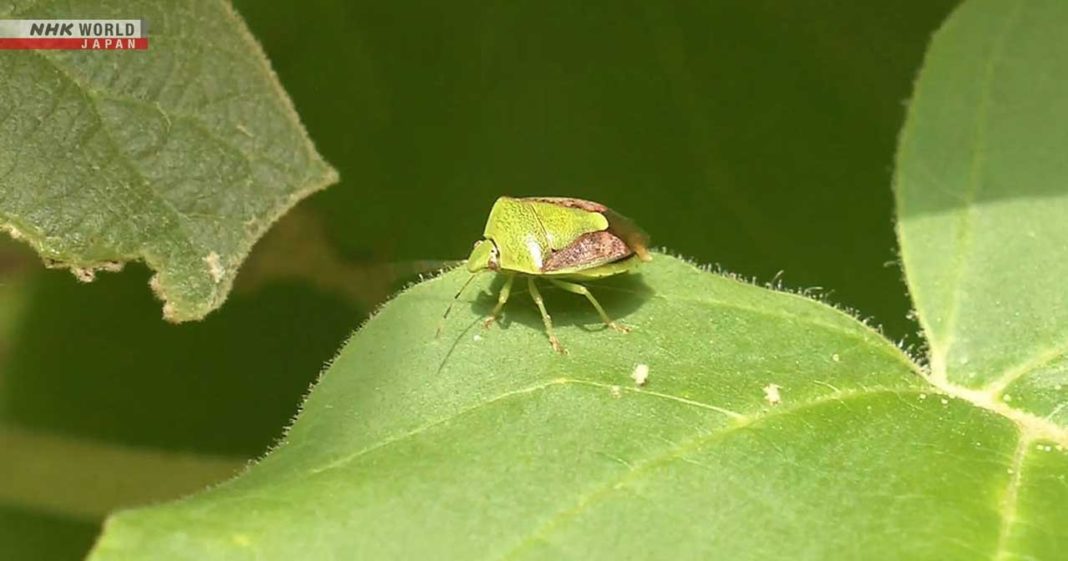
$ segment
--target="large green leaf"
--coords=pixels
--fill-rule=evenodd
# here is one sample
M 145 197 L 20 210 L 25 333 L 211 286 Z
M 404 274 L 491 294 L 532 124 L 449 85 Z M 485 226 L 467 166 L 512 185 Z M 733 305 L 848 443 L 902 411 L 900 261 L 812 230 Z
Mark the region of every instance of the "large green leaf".
M 579 296 L 545 290 L 568 356 L 552 352 L 527 294 L 515 293 L 502 328 L 482 329 L 478 323 L 494 302 L 482 278 L 435 339 L 440 313 L 467 275 L 459 270 L 416 286 L 389 303 L 347 344 L 311 395 L 284 443 L 240 479 L 177 503 L 112 516 L 92 559 L 249 559 L 340 558 L 377 559 L 614 559 L 618 558 L 827 559 L 831 558 L 970 559 L 996 551 L 1005 489 L 1022 476 L 1013 472 L 1018 422 L 962 394 L 940 391 L 889 341 L 842 312 L 796 295 L 776 292 L 703 271 L 674 258 L 659 254 L 639 278 L 609 279 L 593 288 L 610 310 L 635 329 L 627 335 L 597 328 L 595 314 Z M 1055 476 L 1066 462 L 1062 453 L 1050 451 L 1026 478 L 1046 482 L 1032 501 L 1062 502 L 1068 495 Z M 630 376 L 640 363 L 649 367 L 647 384 L 638 387 Z M 1052 533 L 1057 528 L 1035 518 L 1036 528 Z
M 239 266 L 253 244 L 275 219 L 306 195 L 336 181 L 336 172 L 319 157 L 254 39 L 227 3 L 220 0 L 80 1 L 59 3 L 37 2 L 0 8 L 0 17 L 143 18 L 150 23 L 150 48 L 142 52 L 24 51 L 4 53 L 0 61 L 0 227 L 32 245 L 49 264 L 71 268 L 82 280 L 90 280 L 97 269 L 113 270 L 128 260 L 143 260 L 157 272 L 151 285 L 165 302 L 164 317 L 176 321 L 200 318 L 223 302 Z
M 1068 294 L 1064 281 L 1068 273 L 1068 126 L 1068 46 L 1061 33 L 1068 23 L 1068 4 L 1055 0 L 973 0 L 965 4 L 935 37 L 917 85 L 899 148 L 896 186 L 901 245 L 908 281 L 929 344 L 931 380 L 950 391 L 959 392 L 1017 419 L 1020 428 L 1013 466 L 1014 478 L 1002 501 L 1006 517 L 999 536 L 1003 558 L 1060 558 L 1068 546 L 1068 524 L 1065 446 L 1068 420 Z M 1057 454 L 1051 454 L 1050 440 L 1057 443 Z

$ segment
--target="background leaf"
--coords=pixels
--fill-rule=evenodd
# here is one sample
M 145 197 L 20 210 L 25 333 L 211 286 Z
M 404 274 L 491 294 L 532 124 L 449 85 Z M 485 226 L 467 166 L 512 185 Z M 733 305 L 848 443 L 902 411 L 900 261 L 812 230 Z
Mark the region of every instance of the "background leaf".
M 1068 496 L 1064 447 L 1068 437 L 1068 294 L 1062 280 L 1068 272 L 1068 164 L 1062 155 L 1068 147 L 1068 131 L 1061 124 L 1068 116 L 1068 50 L 1059 33 L 1068 22 L 1068 6 L 1061 2 L 1036 0 L 1007 2 L 975 0 L 966 3 L 936 35 L 919 78 L 900 145 L 896 189 L 902 252 L 909 285 L 930 346 L 931 379 L 1016 418 L 1020 428 L 1012 469 L 1015 477 L 1003 493 L 1003 524 L 999 532 L 998 559 L 1057 559 L 1068 545 L 1068 515 L 1061 506 Z
M 919 80 L 900 148 L 897 186 L 902 248 L 919 315 L 932 348 L 933 370 L 955 382 L 976 387 L 993 382 L 1004 373 L 1042 367 L 1068 352 L 1068 295 L 1061 281 L 1068 272 L 1064 241 L 1068 238 L 1068 187 L 1068 161 L 1059 156 L 1068 145 L 1068 131 L 1057 123 L 1068 114 L 1067 47 L 1056 32 L 1068 19 L 1068 7 L 1058 2 L 974 2 L 961 10 L 938 35 Z
M 888 341 L 841 312 L 797 296 L 769 291 L 699 270 L 662 254 L 637 278 L 613 279 L 596 287 L 607 307 L 637 329 L 626 335 L 597 329 L 593 313 L 580 298 L 547 290 L 568 356 L 552 353 L 526 294 L 513 295 L 504 328 L 484 331 L 477 325 L 495 299 L 482 293 L 450 320 L 445 337 L 433 339 L 438 314 L 467 275 L 462 270 L 414 287 L 389 304 L 352 339 L 313 392 L 283 445 L 240 479 L 179 503 L 120 514 L 111 519 L 92 559 L 201 559 L 323 557 L 477 559 L 522 558 L 590 559 L 639 558 L 812 559 L 849 558 L 972 559 L 997 548 L 1001 493 L 1010 480 L 1016 428 L 1011 420 L 927 384 L 910 360 Z M 651 368 L 648 384 L 637 388 L 630 377 L 637 363 Z M 768 398 L 768 385 L 780 386 L 780 403 Z
M 200 318 L 224 301 L 237 270 L 252 245 L 278 217 L 306 195 L 336 181 L 336 172 L 318 156 L 257 44 L 227 3 L 216 0 L 174 0 L 167 2 L 80 2 L 5 8 L 0 15 L 13 18 L 110 18 L 144 18 L 151 22 L 150 54 L 132 52 L 24 51 L 0 56 L 4 86 L 0 91 L 0 227 L 33 246 L 49 264 L 70 267 L 82 280 L 91 280 L 96 269 L 114 270 L 129 260 L 142 260 L 157 272 L 151 286 L 165 302 L 163 315 L 174 322 Z

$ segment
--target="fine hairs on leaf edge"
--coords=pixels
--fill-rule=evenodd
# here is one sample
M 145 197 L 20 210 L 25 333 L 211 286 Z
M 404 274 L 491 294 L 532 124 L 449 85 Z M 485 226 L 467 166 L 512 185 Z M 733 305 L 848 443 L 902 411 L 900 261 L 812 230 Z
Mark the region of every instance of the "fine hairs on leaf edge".
M 279 449 L 287 444 L 290 431 L 303 412 L 306 404 L 311 394 L 350 342 L 362 329 L 366 324 L 377 316 L 381 310 L 395 298 L 419 282 L 413 281 L 381 303 L 346 337 L 331 357 L 325 361 L 316 376 L 302 393 L 295 410 L 281 429 L 278 434 L 262 453 L 247 460 L 242 468 L 229 477 L 208 485 L 203 488 L 168 502 L 169 503 L 180 504 L 196 495 L 216 489 L 242 477 L 251 469 Z M 116 515 L 124 512 L 138 510 L 145 506 L 126 508 L 113 512 L 105 518 L 100 536 L 107 534 L 107 526 L 115 519 Z M 448 268 L 444 268 L 434 273 L 435 277 L 447 272 Z M 154 274 L 149 284 L 156 280 Z
M 310 395 L 318 385 L 349 344 L 369 322 L 376 318 L 384 308 L 401 295 L 420 284 L 438 279 L 446 273 L 465 264 L 461 261 L 460 263 L 445 266 L 430 272 L 419 273 L 416 280 L 409 281 L 402 287 L 376 306 L 344 340 L 332 356 L 325 362 L 315 378 L 303 393 L 296 410 L 282 429 L 278 437 L 268 447 L 263 454 L 249 461 L 245 469 L 233 477 L 239 477 L 253 465 L 260 462 L 276 450 L 287 443 L 289 432 L 300 416 Z
M 769 282 L 761 282 L 755 277 L 749 277 L 726 270 L 719 263 L 701 264 L 692 258 L 675 252 L 661 245 L 653 250 L 657 253 L 670 256 L 684 262 L 699 271 L 716 275 L 740 283 L 821 304 L 858 322 L 874 335 L 889 343 L 900 352 L 923 378 L 927 378 L 925 363 L 922 355 L 918 356 L 913 354 L 916 349 L 912 346 L 904 344 L 904 340 L 892 341 L 886 336 L 880 323 L 876 323 L 874 318 L 861 314 L 857 309 L 829 300 L 833 290 L 825 291 L 822 287 L 792 288 L 785 285 L 782 280 L 783 272 L 778 272 Z
M 906 318 L 917 328 L 916 335 L 918 343 L 906 345 L 905 338 L 895 343 L 908 353 L 927 378 L 931 375 L 930 358 L 930 343 L 920 318 L 908 279 L 905 267 L 900 231 L 900 221 L 892 218 L 891 223 L 897 243 L 893 249 L 893 258 L 890 262 L 897 271 L 911 309 L 906 314 Z M 895 168 L 892 179 L 892 192 L 894 197 L 895 211 L 897 210 L 897 173 Z

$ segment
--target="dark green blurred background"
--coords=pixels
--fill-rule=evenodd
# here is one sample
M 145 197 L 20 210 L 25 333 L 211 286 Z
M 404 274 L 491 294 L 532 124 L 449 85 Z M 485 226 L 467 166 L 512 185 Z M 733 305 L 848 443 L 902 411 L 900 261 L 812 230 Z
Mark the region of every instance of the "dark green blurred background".
M 320 151 L 340 172 L 343 182 L 309 199 L 282 225 L 285 240 L 260 244 L 229 302 L 201 324 L 165 325 L 146 285 L 149 273 L 137 265 L 85 287 L 63 272 L 44 271 L 22 251 L 4 250 L 9 266 L 0 269 L 0 415 L 5 423 L 122 444 L 245 457 L 260 455 L 280 433 L 318 372 L 377 302 L 407 279 L 387 264 L 463 257 L 480 232 L 492 200 L 499 195 L 568 195 L 598 200 L 633 218 L 668 250 L 766 283 L 778 274 L 790 288 L 822 287 L 829 301 L 871 317 L 893 339 L 915 337 L 894 248 L 890 183 L 896 136 L 927 40 L 955 3 L 950 0 L 897 2 L 762 0 L 699 2 L 382 2 L 241 0 L 236 6 L 261 42 Z M 96 525 L 8 507 L 0 513 L 0 550 L 34 558 L 68 558 L 91 543 Z

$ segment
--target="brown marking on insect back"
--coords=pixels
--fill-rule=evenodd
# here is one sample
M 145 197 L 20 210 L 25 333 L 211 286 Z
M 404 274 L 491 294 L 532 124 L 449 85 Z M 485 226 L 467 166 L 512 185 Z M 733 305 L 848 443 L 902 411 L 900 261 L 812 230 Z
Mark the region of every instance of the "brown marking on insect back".
M 563 249 L 554 252 L 547 258 L 542 267 L 542 271 L 547 273 L 580 266 L 588 268 L 623 259 L 634 253 L 622 239 L 608 231 L 600 231 L 585 234 Z
M 609 208 L 599 203 L 582 199 L 562 197 L 529 197 L 522 200 L 553 204 L 569 208 L 575 208 L 591 212 L 603 213 Z
M 608 231 L 621 239 L 630 249 L 634 253 L 643 261 L 647 262 L 651 260 L 651 256 L 648 249 L 649 238 L 647 234 L 632 221 L 628 218 L 612 210 L 607 208 L 602 212 L 608 221 L 609 225 Z
M 651 255 L 649 251 L 649 236 L 630 219 L 600 203 L 583 199 L 563 197 L 528 197 L 521 200 L 533 201 L 554 204 L 565 207 L 600 213 L 605 216 L 609 224 L 608 232 L 613 234 L 623 241 L 632 253 L 636 254 L 640 260 L 646 262 L 651 261 Z

